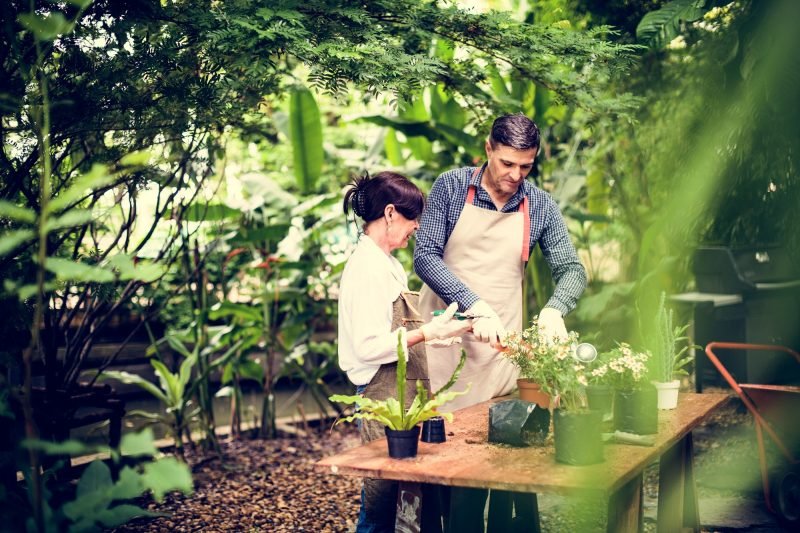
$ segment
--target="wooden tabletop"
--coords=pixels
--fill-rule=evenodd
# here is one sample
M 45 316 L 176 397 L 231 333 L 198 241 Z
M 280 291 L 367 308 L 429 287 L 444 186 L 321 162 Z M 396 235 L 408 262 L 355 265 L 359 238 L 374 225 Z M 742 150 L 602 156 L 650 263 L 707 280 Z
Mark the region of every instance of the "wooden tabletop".
M 605 463 L 587 466 L 572 466 L 555 463 L 553 446 L 517 448 L 488 442 L 488 409 L 491 404 L 511 397 L 498 398 L 454 412 L 454 421 L 446 426 L 447 442 L 439 444 L 419 443 L 418 456 L 406 459 L 389 458 L 385 438 L 323 459 L 315 465 L 316 470 L 335 474 L 359 476 L 443 485 L 510 490 L 520 492 L 545 492 L 568 493 L 580 490 L 600 491 L 609 495 L 618 489 L 698 425 L 715 409 L 729 399 L 727 394 L 681 393 L 677 410 L 659 411 L 659 430 L 653 447 L 616 444 L 604 444 Z

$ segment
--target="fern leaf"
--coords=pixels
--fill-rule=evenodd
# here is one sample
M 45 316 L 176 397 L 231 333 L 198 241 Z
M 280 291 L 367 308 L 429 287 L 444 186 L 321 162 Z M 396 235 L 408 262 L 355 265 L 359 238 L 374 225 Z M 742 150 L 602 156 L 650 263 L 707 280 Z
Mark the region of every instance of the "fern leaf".
M 462 348 L 461 352 L 461 356 L 459 362 L 450 379 L 444 386 L 434 393 L 434 396 L 438 397 L 440 393 L 442 393 L 448 390 L 455 384 L 466 361 L 467 356 L 466 351 Z

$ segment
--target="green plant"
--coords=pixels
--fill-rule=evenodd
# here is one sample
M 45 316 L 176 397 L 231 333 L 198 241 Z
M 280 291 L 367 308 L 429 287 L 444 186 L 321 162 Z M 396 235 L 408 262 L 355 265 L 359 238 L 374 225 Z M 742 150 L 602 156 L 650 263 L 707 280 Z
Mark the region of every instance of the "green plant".
M 333 342 L 310 342 L 299 345 L 284 359 L 284 375 L 291 379 L 298 379 L 304 388 L 309 392 L 322 413 L 327 411 L 329 406 L 336 410 L 339 416 L 344 415 L 341 406 L 327 399 L 331 394 L 329 384 L 340 377 L 336 374 L 338 369 L 337 360 L 337 344 Z
M 599 353 L 595 360 L 587 364 L 584 372 L 586 377 L 587 385 L 605 386 L 609 386 L 608 379 L 608 374 L 609 370 L 608 363 L 615 356 L 611 351 Z
M 711 7 L 705 4 L 713 4 L 704 0 L 673 0 L 664 4 L 658 9 L 648 12 L 642 19 L 636 29 L 637 38 L 654 48 L 662 48 L 669 44 L 673 39 L 681 34 L 683 27 L 702 18 Z
M 513 331 L 505 339 L 506 346 L 503 351 L 503 355 L 519 368 L 521 377 L 539 384 L 543 390 L 554 399 L 553 405 L 566 410 L 576 410 L 587 406 L 584 389 L 587 383 L 584 373 L 585 365 L 572 357 L 574 347 L 578 341 L 578 333 L 570 332 L 567 339 L 556 342 L 549 342 L 539 331 L 538 318 L 534 318 L 530 327 L 519 333 Z
M 93 453 L 107 454 L 110 458 L 110 465 L 100 459 L 93 460 L 83 472 L 72 495 L 65 498 L 59 497 L 64 490 L 72 487 L 48 486 L 52 491 L 45 491 L 43 531 L 85 532 L 117 527 L 135 518 L 142 517 L 165 516 L 138 506 L 133 502 L 149 491 L 159 503 L 167 493 L 176 490 L 188 495 L 193 490 L 191 472 L 186 464 L 172 457 L 161 457 L 155 445 L 153 433 L 149 428 L 140 432 L 123 435 L 119 449 L 112 449 L 105 446 L 91 446 L 72 440 L 57 443 L 39 440 L 27 440 L 22 443 L 24 447 L 48 455 L 60 457 Z M 32 530 L 33 525 L 29 519 L 28 530 Z
M 654 380 L 661 382 L 668 382 L 680 376 L 689 374 L 685 368 L 693 359 L 689 350 L 694 346 L 687 342 L 689 337 L 684 335 L 690 324 L 679 326 L 673 326 L 673 310 L 666 308 L 666 295 L 662 291 L 656 317 L 655 338 L 653 344 L 651 366 L 651 373 Z M 679 344 L 683 344 L 679 349 Z
M 409 430 L 421 422 L 437 416 L 441 416 L 452 422 L 452 413 L 439 413 L 437 408 L 458 396 L 466 393 L 472 384 L 463 391 L 457 392 L 448 391 L 455 383 L 466 361 L 466 353 L 462 348 L 460 361 L 449 381 L 431 397 L 424 388 L 421 381 L 416 381 L 416 396 L 407 410 L 404 406 L 407 394 L 406 357 L 400 334 L 398 334 L 397 393 L 397 398 L 391 397 L 384 400 L 375 400 L 359 395 L 332 395 L 329 400 L 346 404 L 355 404 L 358 410 L 352 415 L 340 419 L 335 423 L 352 421 L 356 419 L 373 420 L 380 422 L 392 430 Z
M 647 364 L 651 354 L 647 351 L 636 352 L 626 343 L 619 343 L 616 347 L 608 352 L 603 354 L 602 358 L 607 362 L 591 370 L 589 380 L 595 383 L 604 383 L 621 390 L 638 388 L 647 375 Z
M 222 355 L 213 360 L 205 369 L 195 371 L 201 351 L 214 351 L 207 347 L 202 348 L 196 343 L 191 351 L 177 332 L 169 332 L 160 342 L 165 342 L 175 351 L 184 357 L 178 371 L 174 373 L 156 356 L 150 361 L 158 379 L 158 386 L 138 375 L 123 371 L 105 371 L 99 379 L 115 379 L 123 383 L 136 385 L 149 393 L 161 402 L 165 410 L 164 414 L 139 411 L 132 411 L 130 415 L 141 416 L 153 421 L 163 423 L 170 428 L 175 444 L 176 453 L 183 459 L 183 434 L 187 432 L 190 421 L 202 411 L 200 406 L 189 412 L 199 386 L 208 380 L 208 376 L 214 371 L 229 362 L 239 349 L 241 342 L 235 343 Z
M 542 385 L 557 371 L 561 361 L 567 359 L 571 353 L 573 347 L 577 342 L 577 333 L 571 331 L 567 340 L 555 343 L 549 342 L 539 333 L 538 318 L 534 318 L 530 327 L 520 332 L 509 333 L 505 339 L 505 347 L 502 352 L 503 356 L 512 362 L 520 371 L 520 377 Z

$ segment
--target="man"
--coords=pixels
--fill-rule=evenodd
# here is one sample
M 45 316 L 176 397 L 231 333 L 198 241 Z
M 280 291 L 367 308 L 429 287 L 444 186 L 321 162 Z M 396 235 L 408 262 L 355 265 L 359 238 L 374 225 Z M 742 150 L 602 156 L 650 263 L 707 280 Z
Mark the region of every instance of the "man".
M 532 169 L 539 147 L 539 130 L 535 123 L 522 114 L 503 116 L 495 120 L 485 146 L 487 161 L 480 167 L 455 169 L 440 175 L 432 187 L 418 230 L 414 259 L 415 271 L 425 283 L 420 295 L 420 306 L 423 317 L 456 301 L 460 309 L 473 317 L 473 336 L 464 335 L 463 346 L 469 356 L 453 390 L 462 390 L 471 382 L 471 391 L 447 404 L 443 409 L 457 409 L 510 393 L 516 384 L 518 371 L 498 350 L 507 330 L 522 331 L 522 285 L 526 264 L 535 245 L 539 245 L 556 281 L 555 291 L 539 315 L 539 326 L 550 337 L 568 335 L 562 317 L 573 309 L 586 284 L 586 273 L 570 240 L 565 222 L 552 198 L 525 179 Z M 450 508 L 445 525 L 447 530 L 463 533 L 482 532 L 486 490 L 454 487 L 449 496 Z M 459 360 L 461 345 L 447 347 L 426 346 L 431 389 L 438 390 L 451 376 Z M 538 513 L 535 495 L 513 498 L 518 519 L 530 523 Z M 511 509 L 511 493 L 495 491 L 491 505 L 499 509 Z
M 415 271 L 425 283 L 420 296 L 421 311 L 425 317 L 455 301 L 461 310 L 474 317 L 472 338 L 468 335 L 463 338 L 468 359 L 454 390 L 461 390 L 472 381 L 469 394 L 456 398 L 447 408 L 457 409 L 510 393 L 515 385 L 518 373 L 497 349 L 507 330 L 522 331 L 522 283 L 527 262 L 535 245 L 539 245 L 556 281 L 555 292 L 538 315 L 540 327 L 551 337 L 568 335 L 562 317 L 572 310 L 586 285 L 586 273 L 570 240 L 565 222 L 552 198 L 525 179 L 532 169 L 540 141 L 538 126 L 525 115 L 504 115 L 495 120 L 485 146 L 487 161 L 480 167 L 465 167 L 446 172 L 438 177 L 430 192 L 417 235 L 414 262 Z M 460 346 L 427 348 L 432 391 L 436 390 L 449 379 L 459 360 Z

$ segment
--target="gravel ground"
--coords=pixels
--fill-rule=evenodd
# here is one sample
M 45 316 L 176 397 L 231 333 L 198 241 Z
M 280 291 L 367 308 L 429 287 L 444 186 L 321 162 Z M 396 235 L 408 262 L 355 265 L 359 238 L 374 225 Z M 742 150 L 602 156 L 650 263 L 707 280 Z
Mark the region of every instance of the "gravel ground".
M 325 431 L 302 436 L 285 435 L 273 441 L 250 439 L 223 442 L 224 459 L 187 454 L 195 480 L 195 492 L 192 496 L 170 495 L 162 504 L 148 503 L 149 509 L 170 514 L 161 518 L 135 521 L 115 530 L 120 532 L 161 531 L 270 531 L 346 532 L 353 529 L 359 506 L 360 479 L 316 473 L 311 465 L 324 456 L 332 455 L 359 443 L 354 425 L 340 425 L 333 432 Z M 761 490 L 752 418 L 735 398 L 695 431 L 695 464 L 699 498 L 741 496 L 758 499 Z M 552 500 L 543 495 L 539 497 L 543 533 L 582 530 L 577 522 L 580 509 L 564 498 Z M 652 508 L 657 497 L 658 468 L 654 463 L 645 472 L 645 531 L 655 531 L 654 519 L 646 517 L 648 505 Z M 594 513 L 589 530 L 604 520 L 601 513 Z M 599 502 L 595 508 L 601 509 L 605 506 Z M 757 531 L 744 528 L 735 531 Z
M 360 482 L 357 478 L 319 474 L 313 471 L 313 464 L 321 458 L 358 445 L 360 441 L 354 426 L 340 425 L 333 432 L 311 433 L 306 438 L 286 434 L 275 440 L 244 439 L 221 442 L 225 458 L 199 457 L 187 452 L 187 459 L 192 467 L 195 490 L 191 496 L 169 495 L 162 504 L 148 503 L 148 509 L 168 513 L 168 517 L 137 520 L 115 530 L 119 532 L 195 532 L 252 531 L 339 532 L 351 530 L 358 513 Z

